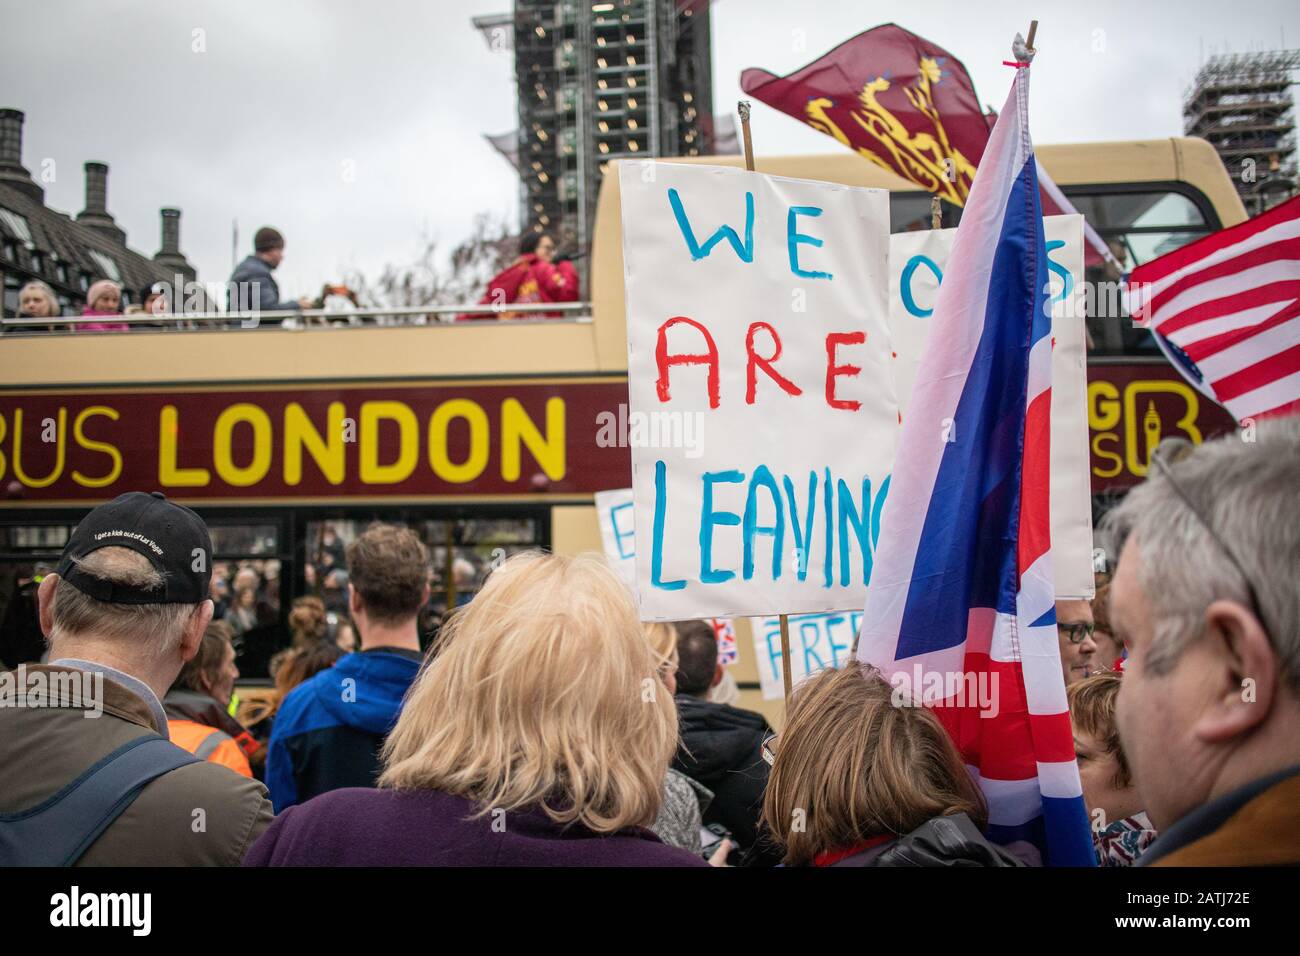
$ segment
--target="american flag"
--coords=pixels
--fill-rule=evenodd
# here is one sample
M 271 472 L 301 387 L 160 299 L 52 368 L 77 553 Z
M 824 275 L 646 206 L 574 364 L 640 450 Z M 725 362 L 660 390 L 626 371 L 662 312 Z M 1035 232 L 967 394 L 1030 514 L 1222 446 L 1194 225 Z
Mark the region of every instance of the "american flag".
M 1250 220 L 1208 236 L 1134 269 L 1128 277 L 1127 302 L 1134 321 L 1150 329 L 1168 358 L 1194 386 L 1226 408 L 1237 420 L 1300 411 L 1300 197 L 1296 197 Z
M 1096 864 L 1075 756 L 1055 624 L 1049 513 L 1051 319 L 1047 304 L 1047 265 L 1037 173 L 1027 122 L 1028 72 L 1025 66 L 1018 73 L 974 180 L 935 309 L 932 328 L 901 433 L 858 644 L 858 658 L 875 666 L 905 697 L 931 707 L 945 725 L 989 803 L 989 838 L 1002 843 L 1031 842 L 1050 866 Z

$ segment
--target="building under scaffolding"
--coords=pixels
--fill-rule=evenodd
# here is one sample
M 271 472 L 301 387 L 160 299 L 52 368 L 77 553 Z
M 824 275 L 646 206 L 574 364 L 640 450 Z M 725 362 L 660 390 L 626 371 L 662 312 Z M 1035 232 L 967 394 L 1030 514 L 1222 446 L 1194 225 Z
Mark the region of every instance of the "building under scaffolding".
M 602 168 L 609 160 L 707 154 L 713 149 L 709 0 L 515 0 L 513 14 L 474 20 L 494 50 L 514 50 L 519 122 L 514 156 L 493 138 L 494 145 L 515 162 L 521 174 L 521 227 L 550 232 L 567 252 L 581 253 L 589 247 Z
M 1184 99 L 1184 130 L 1189 135 L 1203 137 L 1213 145 L 1233 179 L 1248 214 L 1254 216 L 1296 193 L 1296 144 L 1292 94 L 1293 72 L 1300 67 L 1300 50 L 1213 56 L 1198 72 Z

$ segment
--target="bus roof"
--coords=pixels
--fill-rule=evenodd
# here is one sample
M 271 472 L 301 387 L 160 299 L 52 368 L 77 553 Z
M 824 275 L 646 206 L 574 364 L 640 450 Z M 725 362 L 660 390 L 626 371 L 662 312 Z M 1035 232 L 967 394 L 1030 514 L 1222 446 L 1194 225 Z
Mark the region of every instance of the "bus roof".
M 616 375 L 627 372 L 627 356 L 618 182 L 611 164 L 599 199 L 592 252 L 591 319 L 530 322 L 476 322 L 426 326 L 188 331 L 149 331 L 64 335 L 6 336 L 0 355 L 0 381 L 11 387 L 201 384 L 228 382 L 373 381 L 590 375 Z M 1040 146 L 1036 154 L 1060 185 L 1184 182 L 1202 191 L 1227 227 L 1245 219 L 1244 209 L 1217 154 L 1205 140 L 1179 137 L 1158 140 Z M 899 191 L 915 191 L 916 187 L 847 150 L 824 155 L 757 158 L 759 172 Z M 717 165 L 741 166 L 739 155 L 668 160 Z

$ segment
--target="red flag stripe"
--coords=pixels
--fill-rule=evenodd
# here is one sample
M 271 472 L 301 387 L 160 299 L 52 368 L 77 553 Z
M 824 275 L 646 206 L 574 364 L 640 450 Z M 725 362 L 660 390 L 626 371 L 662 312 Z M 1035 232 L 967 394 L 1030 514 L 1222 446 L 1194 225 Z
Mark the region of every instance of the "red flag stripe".
M 1040 762 L 1057 762 L 1074 761 L 1076 757 L 1073 742 L 1073 732 L 1068 712 L 1050 715 L 1029 714 L 1029 719 L 1035 742 L 1036 756 Z
M 1021 482 L 1020 523 L 1018 542 L 1018 566 L 1022 572 L 1050 549 L 1050 509 L 1048 505 L 1050 482 L 1050 427 L 1051 393 L 1050 387 L 1035 397 L 1027 407 L 1024 430 L 1024 447 Z
M 1262 387 L 1277 379 L 1300 371 L 1300 344 L 1284 351 L 1269 356 L 1235 373 L 1219 379 L 1212 386 L 1216 396 L 1220 402 L 1225 402 Z
M 1144 315 L 1158 317 L 1161 310 L 1178 295 L 1204 282 L 1231 276 L 1249 268 L 1281 260 L 1300 261 L 1300 238 L 1292 238 L 1280 242 L 1247 249 L 1237 256 L 1211 265 L 1204 269 L 1189 273 L 1153 295 L 1142 311 Z
M 1280 281 L 1245 289 L 1230 295 L 1198 303 L 1171 317 L 1154 321 L 1152 327 L 1168 338 L 1202 322 L 1235 314 L 1257 306 L 1293 301 L 1300 296 L 1300 278 Z
M 1262 342 L 1272 340 L 1267 338 L 1266 334 L 1279 327 L 1283 326 L 1300 315 L 1300 299 L 1286 304 L 1271 317 L 1257 324 L 1236 329 L 1180 346 L 1198 364 L 1222 355 L 1230 349 L 1257 339 Z M 1203 365 L 1201 370 L 1213 379 L 1219 375 L 1212 374 L 1207 366 Z M 1291 343 L 1283 340 L 1284 346 Z

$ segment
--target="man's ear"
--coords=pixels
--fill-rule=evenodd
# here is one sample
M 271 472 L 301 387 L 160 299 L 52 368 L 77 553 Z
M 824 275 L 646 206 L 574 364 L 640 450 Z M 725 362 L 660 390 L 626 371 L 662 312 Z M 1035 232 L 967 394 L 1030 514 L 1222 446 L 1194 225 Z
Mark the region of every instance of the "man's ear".
M 57 574 L 52 573 L 44 576 L 38 587 L 38 598 L 39 620 L 42 632 L 47 639 L 52 635 L 52 609 L 56 590 L 61 580 Z
M 358 615 L 364 613 L 364 604 L 359 593 L 353 585 L 349 582 L 348 587 L 348 592 L 349 598 L 348 603 L 350 615 L 355 621 Z
M 1261 624 L 1250 610 L 1233 601 L 1217 600 L 1206 609 L 1206 617 L 1212 674 L 1209 687 L 1213 697 L 1194 725 L 1193 730 L 1197 737 L 1206 743 L 1225 743 L 1242 736 L 1259 726 L 1267 716 L 1275 699 L 1280 673 L 1279 661 Z
M 709 685 L 710 689 L 719 685 L 723 679 L 724 675 L 724 669 L 721 663 L 715 664 L 715 670 L 711 681 Z
M 200 603 L 188 620 L 182 638 L 180 647 L 182 662 L 189 662 L 197 653 L 204 634 L 213 617 L 214 609 L 214 603 L 210 598 Z

